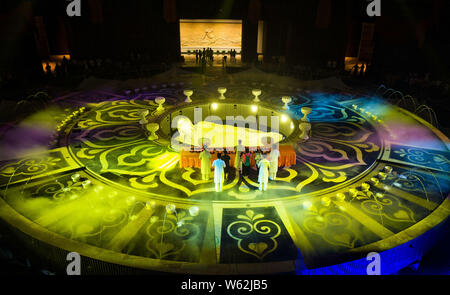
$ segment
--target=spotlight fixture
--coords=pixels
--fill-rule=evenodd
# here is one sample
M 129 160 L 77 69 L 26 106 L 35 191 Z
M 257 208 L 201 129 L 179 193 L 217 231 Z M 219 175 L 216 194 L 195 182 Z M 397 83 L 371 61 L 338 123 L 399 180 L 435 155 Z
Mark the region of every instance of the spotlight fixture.
M 368 192 L 370 188 L 370 185 L 369 184 L 364 182 L 364 183 L 361 184 L 361 190 L 364 192 Z
M 217 89 L 220 95 L 219 99 L 223 100 L 227 98 L 223 95 L 226 93 L 227 89 L 228 88 L 222 87 L 220 87 Z
M 354 198 L 358 195 L 358 191 L 356 189 L 352 188 L 350 188 L 349 191 L 350 196 L 353 198 Z
M 303 204 L 304 209 L 308 209 L 307 210 L 311 208 L 312 206 L 312 202 L 310 201 L 304 201 Z
M 289 108 L 288 104 L 292 101 L 292 97 L 288 96 L 283 96 L 281 99 L 284 104 L 283 109 L 289 109 Z
M 252 93 L 255 97 L 253 100 L 254 102 L 258 102 L 260 101 L 258 97 L 259 96 L 261 95 L 261 90 L 259 89 L 254 89 L 253 88 Z
M 95 186 L 94 191 L 95 193 L 99 193 L 102 189 L 103 191 L 103 186 L 99 185 L 97 186 Z
M 71 178 L 73 182 L 77 182 L 80 178 L 80 174 L 76 173 L 77 174 L 73 174 L 71 177 Z
M 90 180 L 86 180 L 82 182 L 82 184 L 83 188 L 84 188 L 88 187 L 91 183 L 91 181 Z
M 285 122 L 289 119 L 288 118 L 286 115 L 282 115 L 281 117 L 281 121 L 284 122 Z
M 110 199 L 114 198 L 118 195 L 117 191 L 115 191 L 111 192 L 109 195 L 108 193 L 108 198 L 110 198 Z
M 322 198 L 321 200 L 323 205 L 327 207 L 331 204 L 331 199 L 328 197 L 322 197 Z
M 218 108 L 218 104 L 216 103 L 212 103 L 211 106 L 213 110 L 216 110 Z
M 258 107 L 256 105 L 252 105 L 251 108 L 252 112 L 256 113 L 258 111 Z
M 146 209 L 154 209 L 156 205 L 155 201 L 150 201 L 146 202 Z
M 385 180 L 387 176 L 387 174 L 383 172 L 379 172 L 378 175 L 378 176 L 380 179 L 381 180 Z
M 133 196 L 129 196 L 126 201 L 127 204 L 130 205 L 134 203 L 136 198 Z
M 156 110 L 158 114 L 159 113 L 160 113 L 164 111 L 164 109 L 163 105 L 165 102 L 165 98 L 163 97 L 156 97 L 154 100 L 154 101 L 158 106 Z
M 199 212 L 199 208 L 197 206 L 193 206 L 189 208 L 189 214 L 192 216 L 197 216 Z
M 336 198 L 338 201 L 342 201 L 341 202 L 345 200 L 346 197 L 344 193 L 338 193 L 336 194 Z
M 176 206 L 173 204 L 170 204 L 166 205 L 166 212 L 169 214 L 174 214 L 176 211 Z
M 183 93 L 186 97 L 185 102 L 188 103 L 192 102 L 192 99 L 190 98 L 193 94 L 193 90 L 192 90 L 187 89 L 183 91 Z

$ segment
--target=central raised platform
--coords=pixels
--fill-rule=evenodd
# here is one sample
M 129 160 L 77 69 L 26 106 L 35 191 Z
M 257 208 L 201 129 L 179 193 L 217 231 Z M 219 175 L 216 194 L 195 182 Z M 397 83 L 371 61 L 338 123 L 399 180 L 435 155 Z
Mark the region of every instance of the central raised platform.
M 281 155 L 278 161 L 278 166 L 288 168 L 296 164 L 296 154 L 293 148 L 289 145 L 280 145 L 279 150 Z M 182 150 L 180 153 L 180 168 L 190 168 L 188 167 L 197 168 L 201 168 L 201 162 L 199 158 L 199 152 L 187 151 Z M 230 166 L 234 168 L 235 153 L 229 153 L 230 159 Z M 253 154 L 250 161 L 250 166 L 256 168 L 255 161 L 255 155 Z M 213 153 L 211 160 L 211 162 L 217 158 L 217 153 Z

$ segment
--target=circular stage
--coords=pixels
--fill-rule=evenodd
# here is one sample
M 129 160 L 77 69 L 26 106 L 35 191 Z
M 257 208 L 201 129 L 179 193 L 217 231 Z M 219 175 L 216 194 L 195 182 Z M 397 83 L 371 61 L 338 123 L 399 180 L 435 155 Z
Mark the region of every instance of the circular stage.
M 61 112 L 52 148 L 0 162 L 0 215 L 11 227 L 56 251 L 46 258 L 65 262 L 65 254 L 74 251 L 98 264 L 105 263 L 109 268 L 97 267 L 97 272 L 113 272 L 114 267 L 163 272 L 215 274 L 280 273 L 319 270 L 363 259 L 370 252 L 385 252 L 414 241 L 444 222 L 448 218 L 450 185 L 448 181 L 449 162 L 448 139 L 437 130 L 419 118 L 378 98 L 333 91 L 306 91 L 302 88 L 243 80 L 230 81 L 213 81 L 191 85 L 186 81 L 169 84 L 160 84 L 129 94 L 95 91 L 78 92 L 56 100 L 58 104 L 78 106 Z M 258 191 L 257 169 L 251 169 L 249 176 L 242 177 L 232 172 L 225 181 L 222 192 L 215 192 L 213 180 L 204 181 L 197 167 L 180 167 L 180 152 L 170 143 L 174 131 L 169 124 L 175 114 L 188 115 L 197 106 L 207 115 L 249 116 L 256 105 L 259 109 L 258 116 L 273 115 L 280 118 L 281 146 L 290 146 L 295 153 L 295 162 L 279 168 L 276 180 L 269 182 L 268 191 Z M 302 111 L 305 106 L 313 110 L 308 116 L 312 126 L 311 139 L 300 141 Z M 192 103 L 185 103 L 184 89 L 193 89 Z M 251 91 L 256 88 L 261 89 L 260 102 L 255 102 Z M 288 110 L 283 108 L 282 96 L 292 97 Z M 153 137 L 147 125 L 157 123 L 159 129 Z M 220 98 L 217 88 L 227 86 L 224 100 Z M 159 97 L 165 97 L 162 110 L 154 100 Z M 353 269 L 341 273 L 359 273 Z

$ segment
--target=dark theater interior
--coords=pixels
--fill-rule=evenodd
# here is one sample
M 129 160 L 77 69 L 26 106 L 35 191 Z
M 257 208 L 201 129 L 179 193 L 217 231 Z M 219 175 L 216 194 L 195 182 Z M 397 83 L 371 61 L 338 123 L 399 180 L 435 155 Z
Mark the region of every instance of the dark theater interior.
M 450 120 L 450 1 L 440 0 L 97 0 L 1 0 L 0 5 L 0 275 L 182 275 L 200 275 L 251 277 L 252 291 L 276 290 L 270 281 L 258 280 L 264 276 L 291 277 L 343 275 L 393 275 L 397 277 L 446 276 L 450 274 L 449 236 L 450 190 Z M 191 281 L 171 284 L 175 291 L 216 292 L 247 287 L 229 281 L 208 285 Z

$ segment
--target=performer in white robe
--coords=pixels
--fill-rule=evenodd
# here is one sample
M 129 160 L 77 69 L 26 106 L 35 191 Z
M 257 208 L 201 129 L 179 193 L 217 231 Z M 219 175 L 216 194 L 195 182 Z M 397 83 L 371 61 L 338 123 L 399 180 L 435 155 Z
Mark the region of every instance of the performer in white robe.
M 266 191 L 267 189 L 269 173 L 270 162 L 267 159 L 267 155 L 264 154 L 258 164 L 259 171 L 258 175 L 259 189 L 261 191 Z
M 205 149 L 200 153 L 199 157 L 201 161 L 201 168 L 202 180 L 209 180 L 210 175 L 211 171 L 211 161 L 210 163 L 211 154 Z
M 222 191 L 222 188 L 224 180 L 224 169 L 226 166 L 225 162 L 221 159 L 221 155 L 219 152 L 217 156 L 219 158 L 215 160 L 214 160 L 212 164 L 212 166 L 214 169 L 214 176 L 215 188 L 216 192 L 218 192 Z
M 258 165 L 259 163 L 262 159 L 262 154 L 260 148 L 257 148 L 257 150 L 255 154 L 254 161 L 255 159 L 255 169 L 258 169 L 259 165 Z
M 234 166 L 236 170 L 236 174 L 240 174 L 242 171 L 242 154 L 245 150 L 244 146 L 242 144 L 242 140 L 238 140 L 238 144 L 235 149 L 236 150 L 234 162 Z
M 272 148 L 272 149 L 269 156 L 270 158 L 270 177 L 269 175 L 270 180 L 275 180 L 278 169 L 278 160 L 280 156 L 280 152 L 279 151 L 276 147 L 276 145 L 275 144 Z

